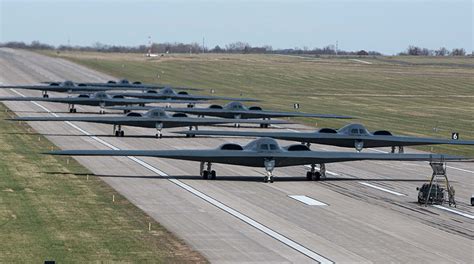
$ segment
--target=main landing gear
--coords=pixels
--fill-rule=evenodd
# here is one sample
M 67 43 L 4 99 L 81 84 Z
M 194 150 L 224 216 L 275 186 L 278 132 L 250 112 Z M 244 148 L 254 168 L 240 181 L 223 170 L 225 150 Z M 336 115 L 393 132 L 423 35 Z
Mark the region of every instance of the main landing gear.
M 273 174 L 273 170 L 275 166 L 275 160 L 273 159 L 265 159 L 264 162 L 264 166 L 267 174 L 268 175 L 264 176 L 264 182 L 266 183 L 271 182 L 269 183 L 273 183 L 274 179 Z
M 74 106 L 74 104 L 69 104 L 68 107 L 70 113 L 77 113 L 77 110 Z
M 49 98 L 49 96 L 47 92 L 48 91 L 42 91 L 42 94 L 43 98 Z
M 326 178 L 326 171 L 325 164 L 319 164 L 319 171 L 316 171 L 316 164 L 311 164 L 311 170 L 307 172 L 306 177 L 308 181 L 309 181 L 313 180 L 318 181 L 322 179 Z
M 215 180 L 216 178 L 216 173 L 213 169 L 212 171 L 212 163 L 210 162 L 201 162 L 200 165 L 200 174 L 203 178 L 204 179 L 208 179 Z M 206 166 L 206 170 L 205 168 Z
M 398 153 L 404 153 L 404 147 L 402 146 L 398 146 Z M 391 149 L 391 153 L 396 153 L 395 150 L 396 150 L 396 146 L 392 146 Z
M 260 128 L 269 128 L 270 126 L 270 124 L 260 124 Z M 263 120 L 270 120 L 270 118 L 263 118 Z
M 186 137 L 194 137 L 197 135 L 193 134 L 186 134 Z M 192 131 L 193 130 L 193 126 L 189 126 L 189 131 Z M 197 125 L 195 126 L 194 127 L 196 131 L 198 130 L 198 126 Z
M 124 137 L 124 132 L 121 128 L 121 125 L 114 125 L 113 127 L 114 135 L 117 137 Z
M 156 123 L 155 126 L 156 130 L 157 128 L 156 138 L 157 138 L 161 139 L 162 137 L 162 135 L 163 123 Z

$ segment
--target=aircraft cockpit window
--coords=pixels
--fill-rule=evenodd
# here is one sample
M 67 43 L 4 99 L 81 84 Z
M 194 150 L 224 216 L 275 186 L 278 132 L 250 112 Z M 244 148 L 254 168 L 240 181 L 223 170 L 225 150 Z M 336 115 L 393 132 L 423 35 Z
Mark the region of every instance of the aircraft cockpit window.
M 269 149 L 268 144 L 262 144 L 260 147 L 261 150 L 268 150 Z
M 361 134 L 365 134 L 365 133 L 364 129 L 359 129 L 359 133 Z
M 358 134 L 358 129 L 351 129 L 351 133 L 354 134 Z
M 271 144 L 269 145 L 271 150 L 277 150 L 278 149 L 276 145 L 275 144 Z

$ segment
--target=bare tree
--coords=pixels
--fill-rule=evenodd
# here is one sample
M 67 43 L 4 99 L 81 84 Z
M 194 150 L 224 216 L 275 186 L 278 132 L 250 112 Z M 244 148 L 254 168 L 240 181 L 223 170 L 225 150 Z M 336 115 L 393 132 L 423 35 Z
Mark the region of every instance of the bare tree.
M 451 51 L 450 56 L 464 56 L 466 55 L 466 51 L 462 48 L 455 48 Z
M 440 49 L 434 51 L 436 56 L 444 56 L 448 55 L 449 51 L 444 47 L 443 47 L 439 48 Z

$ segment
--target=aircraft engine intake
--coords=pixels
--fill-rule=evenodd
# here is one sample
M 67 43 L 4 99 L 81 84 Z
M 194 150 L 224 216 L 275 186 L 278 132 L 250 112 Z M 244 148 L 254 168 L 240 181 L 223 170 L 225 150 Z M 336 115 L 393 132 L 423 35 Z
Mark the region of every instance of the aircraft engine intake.
M 392 133 L 388 131 L 384 130 L 379 130 L 381 131 L 377 131 L 373 132 L 373 135 L 379 135 L 388 136 L 392 136 Z
M 220 149 L 223 150 L 243 150 L 243 147 L 237 144 L 232 143 L 229 143 L 221 145 Z
M 288 152 L 289 151 L 310 151 L 310 148 L 308 146 L 301 144 L 294 144 L 287 147 Z
M 337 131 L 331 128 L 322 128 L 317 132 L 322 133 L 329 133 L 336 134 L 337 132 Z
M 264 110 L 260 107 L 258 106 L 252 106 L 248 108 L 250 109 L 248 110 L 260 111 Z
M 189 117 L 184 113 L 176 113 L 171 116 L 173 117 Z
M 144 116 L 140 113 L 135 112 L 131 112 L 126 115 L 129 117 L 141 117 Z
M 210 105 L 209 108 L 212 109 L 222 109 L 224 108 L 220 105 Z

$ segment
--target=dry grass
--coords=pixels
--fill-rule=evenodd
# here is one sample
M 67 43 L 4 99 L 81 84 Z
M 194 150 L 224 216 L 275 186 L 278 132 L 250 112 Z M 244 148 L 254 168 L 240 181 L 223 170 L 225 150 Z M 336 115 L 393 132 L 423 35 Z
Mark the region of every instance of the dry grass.
M 4 106 L 0 104 L 0 236 L 2 241 L 0 248 L 0 263 L 39 263 L 45 260 L 55 260 L 59 263 L 79 263 L 104 261 L 135 262 L 206 263 L 205 259 L 179 239 L 165 229 L 106 184 L 99 178 L 91 176 L 87 181 L 88 171 L 72 159 L 66 165 L 66 158 L 59 158 L 38 153 L 49 150 L 55 146 L 42 136 L 28 132 L 28 125 L 4 121 L 11 113 L 6 114 Z M 152 223 L 152 232 L 148 231 L 148 222 Z M 115 202 L 110 198 L 115 194 Z

